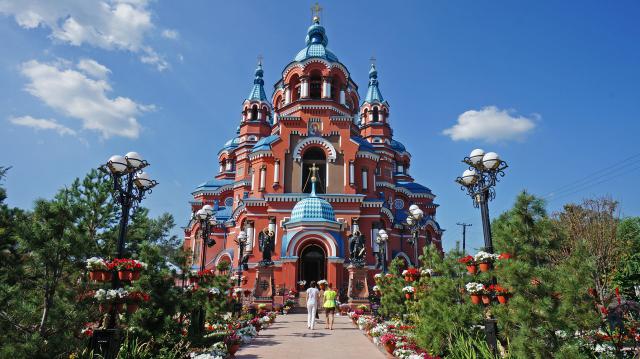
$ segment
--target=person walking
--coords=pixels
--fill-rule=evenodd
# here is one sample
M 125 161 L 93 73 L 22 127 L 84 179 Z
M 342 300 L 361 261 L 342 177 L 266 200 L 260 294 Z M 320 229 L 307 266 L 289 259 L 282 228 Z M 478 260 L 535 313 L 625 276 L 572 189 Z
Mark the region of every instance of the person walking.
M 310 281 L 310 287 L 306 290 L 307 298 L 307 311 L 308 309 L 307 323 L 308 329 L 314 330 L 315 322 L 317 314 L 318 305 L 319 297 L 319 291 L 315 281 Z
M 323 306 L 325 311 L 326 321 L 325 325 L 325 329 L 333 330 L 334 317 L 336 308 L 336 301 L 337 293 L 332 288 L 331 283 L 327 283 L 327 288 L 324 293 L 324 302 Z

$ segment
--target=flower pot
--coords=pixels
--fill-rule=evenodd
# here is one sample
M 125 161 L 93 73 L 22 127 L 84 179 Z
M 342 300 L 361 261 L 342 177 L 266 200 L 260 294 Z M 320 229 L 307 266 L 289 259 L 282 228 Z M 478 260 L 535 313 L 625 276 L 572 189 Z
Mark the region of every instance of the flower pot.
M 480 271 L 483 272 L 488 272 L 491 268 L 491 263 L 480 263 L 479 266 Z
M 396 346 L 395 343 L 388 342 L 384 344 L 385 349 L 389 354 L 393 354 L 394 351 Z
M 476 305 L 480 304 L 481 300 L 480 295 L 476 294 L 471 294 L 470 296 L 472 304 Z
M 113 272 L 109 271 L 102 271 L 101 274 L 101 281 L 104 282 L 108 282 L 112 281 L 113 277 Z
M 477 266 L 475 265 L 467 265 L 466 267 L 469 274 L 476 274 L 477 272 Z
M 127 304 L 127 311 L 130 315 L 131 314 L 135 312 L 139 309 L 139 304 L 135 302 L 132 302 Z
M 240 344 L 232 344 L 228 349 L 229 354 L 232 356 L 236 355 L 235 354 L 239 349 L 240 348 Z
M 131 274 L 131 280 L 134 281 L 139 280 L 140 276 L 141 276 L 141 272 L 139 271 L 133 271 Z
M 405 276 L 405 281 L 410 282 L 411 282 L 415 281 L 415 277 L 411 276 Z
M 405 293 L 405 298 L 409 300 L 410 298 L 411 300 L 412 295 L 411 293 Z
M 491 303 L 491 297 L 488 295 L 483 295 L 481 296 L 482 302 L 483 304 L 487 305 Z
M 505 304 L 507 303 L 509 298 L 508 297 L 507 295 L 498 295 L 497 298 L 499 303 L 501 304 Z
M 119 271 L 118 272 L 118 278 L 123 281 L 130 281 L 132 280 L 133 272 L 131 271 L 125 270 L 121 270 Z
M 89 279 L 95 281 L 100 281 L 102 278 L 102 271 L 98 271 L 96 270 L 94 271 L 90 271 L 89 274 Z
M 111 308 L 110 304 L 106 303 L 100 303 L 99 305 L 99 309 L 100 313 L 105 313 L 110 312 Z

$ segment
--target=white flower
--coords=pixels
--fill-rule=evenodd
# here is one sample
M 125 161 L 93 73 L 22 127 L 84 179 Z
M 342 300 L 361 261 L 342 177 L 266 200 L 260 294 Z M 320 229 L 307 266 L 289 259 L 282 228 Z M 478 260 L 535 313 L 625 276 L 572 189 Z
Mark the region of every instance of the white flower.
M 234 293 L 239 294 L 237 293 L 242 293 L 244 291 L 243 288 L 235 288 L 234 291 Z
M 105 289 L 99 289 L 95 292 L 94 297 L 97 301 L 105 301 L 106 299 L 106 295 L 107 293 Z
M 209 293 L 215 295 L 219 295 L 221 293 L 219 288 L 215 287 L 213 287 L 209 289 Z
M 479 293 L 484 289 L 484 285 L 480 283 L 472 282 L 465 284 L 466 291 L 473 294 L 478 293 Z
M 415 292 L 415 288 L 412 286 L 405 286 L 402 290 L 403 292 L 408 293 L 413 293 Z
M 88 259 L 87 258 L 86 263 L 87 263 L 86 268 L 90 270 L 103 270 L 107 269 L 107 265 L 105 261 L 101 258 L 97 257 L 92 257 Z
M 374 291 L 378 291 L 380 290 L 379 286 L 375 285 L 374 285 L 372 289 Z
M 383 274 L 382 273 L 378 273 L 374 275 L 374 278 L 379 279 L 377 278 L 382 278 L 383 276 Z
M 496 254 L 492 254 L 484 251 L 479 251 L 475 256 L 474 254 L 474 259 L 477 263 L 490 262 L 494 261 L 500 256 Z
M 426 276 L 426 275 L 431 276 L 434 272 L 434 270 L 429 268 L 425 269 L 422 269 L 421 271 L 421 275 Z
M 402 275 L 404 276 L 408 275 L 409 271 L 408 273 L 408 270 L 403 270 Z

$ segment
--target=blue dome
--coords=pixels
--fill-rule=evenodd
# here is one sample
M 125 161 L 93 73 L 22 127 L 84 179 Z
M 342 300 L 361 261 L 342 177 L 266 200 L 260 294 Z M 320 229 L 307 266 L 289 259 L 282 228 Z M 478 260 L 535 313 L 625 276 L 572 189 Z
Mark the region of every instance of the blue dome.
M 309 27 L 305 41 L 307 46 L 304 48 L 295 56 L 294 61 L 303 61 L 309 58 L 322 58 L 336 63 L 338 60 L 337 56 L 328 49 L 326 47 L 328 43 L 328 37 L 326 36 L 324 27 L 317 22 L 316 22 Z
M 291 218 L 288 223 L 314 221 L 324 222 L 328 221 L 335 222 L 335 215 L 332 206 L 325 200 L 316 196 L 312 192 L 311 196 L 300 201 L 293 207 Z
M 406 150 L 405 146 L 401 143 L 400 142 L 395 140 L 391 140 L 391 147 L 397 151 L 400 152 L 405 152 Z

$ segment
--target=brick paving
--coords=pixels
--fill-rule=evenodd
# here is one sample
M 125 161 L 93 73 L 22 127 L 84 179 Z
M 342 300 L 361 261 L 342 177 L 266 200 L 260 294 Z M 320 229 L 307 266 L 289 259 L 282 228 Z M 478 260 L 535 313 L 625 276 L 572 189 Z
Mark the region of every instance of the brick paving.
M 251 344 L 243 346 L 236 354 L 236 358 L 243 359 L 263 358 L 294 359 L 298 358 L 311 359 L 320 358 L 324 359 L 353 358 L 381 359 L 387 357 L 374 344 L 370 342 L 364 334 L 354 326 L 348 317 L 336 316 L 334 323 L 334 330 L 324 329 L 324 314 L 320 312 L 320 321 L 316 321 L 316 327 L 313 331 L 306 328 L 306 309 L 304 313 L 279 315 L 273 325 L 265 330 L 261 331 Z

